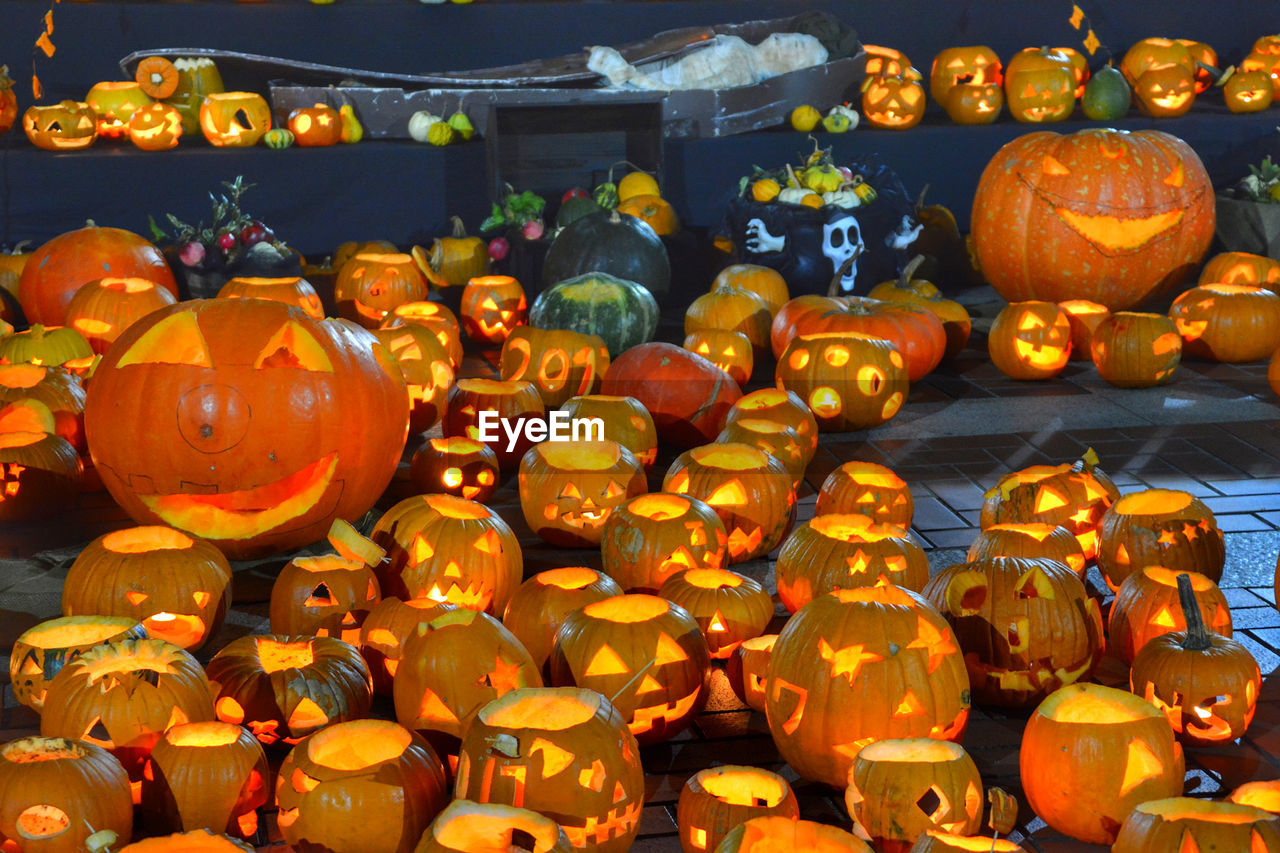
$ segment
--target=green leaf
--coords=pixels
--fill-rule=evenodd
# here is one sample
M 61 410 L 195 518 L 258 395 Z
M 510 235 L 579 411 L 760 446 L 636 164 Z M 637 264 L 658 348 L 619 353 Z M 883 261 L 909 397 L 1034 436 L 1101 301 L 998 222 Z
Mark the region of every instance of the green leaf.
M 148 215 L 147 220 L 150 235 L 152 242 L 163 242 L 167 240 L 168 236 L 158 225 L 152 215 Z

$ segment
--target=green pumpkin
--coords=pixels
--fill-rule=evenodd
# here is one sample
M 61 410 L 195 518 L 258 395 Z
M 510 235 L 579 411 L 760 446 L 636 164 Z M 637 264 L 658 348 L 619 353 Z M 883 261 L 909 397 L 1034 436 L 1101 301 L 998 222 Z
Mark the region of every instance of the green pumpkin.
M 291 147 L 295 142 L 295 136 L 291 131 L 286 128 L 273 128 L 265 133 L 263 137 L 263 144 L 274 150 L 282 150 Z
M 586 215 L 600 211 L 601 207 L 594 199 L 585 197 L 573 197 L 563 202 L 556 215 L 555 224 L 557 228 L 563 228 Z
M 530 309 L 529 322 L 531 326 L 542 329 L 566 329 L 581 333 L 597 335 L 604 339 L 612 359 L 629 348 L 652 340 L 657 328 L 659 313 L 656 301 L 648 290 L 635 282 L 613 276 L 606 273 L 592 272 L 561 281 L 538 295 Z
M 1110 121 L 1123 117 L 1128 111 L 1131 101 L 1131 88 L 1120 71 L 1109 65 L 1095 73 L 1086 85 L 1081 101 L 1084 114 L 1091 119 L 1101 121 Z
M 665 246 L 652 227 L 638 217 L 621 214 L 614 210 L 597 212 L 580 217 L 560 231 L 547 251 L 543 268 L 542 280 L 544 287 L 587 273 L 602 272 L 638 283 L 646 288 L 656 299 L 663 300 L 670 288 L 670 266 Z

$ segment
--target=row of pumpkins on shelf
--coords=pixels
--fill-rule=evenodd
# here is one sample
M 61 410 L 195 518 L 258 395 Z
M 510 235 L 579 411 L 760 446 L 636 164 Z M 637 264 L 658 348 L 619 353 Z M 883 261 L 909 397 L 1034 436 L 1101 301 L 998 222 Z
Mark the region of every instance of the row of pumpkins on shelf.
M 132 638 L 147 630 L 199 647 L 225 609 L 231 570 L 219 551 L 168 528 L 135 528 L 101 537 L 76 559 L 64 588 L 64 613 L 88 613 L 37 626 L 18 640 L 11 663 L 16 696 L 29 705 L 42 704 L 42 734 L 101 743 L 124 761 L 118 800 L 128 806 L 128 777 L 139 783 L 141 804 L 165 804 L 170 828 L 192 824 L 252 836 L 266 785 L 245 782 L 250 763 L 233 753 L 219 817 L 186 815 L 162 786 L 180 778 L 184 760 L 166 745 L 197 747 L 185 761 L 212 760 L 214 745 L 295 744 L 276 785 L 280 829 L 292 844 L 326 833 L 331 850 L 409 850 L 438 806 L 401 811 L 409 776 L 443 779 L 443 771 L 391 772 L 419 736 L 461 751 L 454 771 L 457 796 L 535 808 L 555 817 L 578 848 L 626 850 L 638 826 L 644 784 L 636 745 L 668 739 L 705 704 L 710 657 L 729 655 L 729 681 L 749 705 L 764 711 L 782 756 L 803 776 L 842 788 L 860 833 L 882 849 L 904 849 L 928 828 L 975 833 L 981 816 L 981 782 L 961 747 L 898 738 L 961 739 L 971 697 L 986 706 L 1037 707 L 1022 743 L 1022 782 L 1034 810 L 1055 829 L 1103 844 L 1155 828 L 1120 830 L 1126 820 L 1171 820 L 1185 832 L 1224 832 L 1218 813 L 1258 849 L 1272 849 L 1273 817 L 1211 806 L 1199 825 L 1185 803 L 1137 806 L 1182 791 L 1183 769 L 1177 737 L 1195 744 L 1231 741 L 1247 728 L 1257 696 L 1259 669 L 1245 648 L 1204 628 L 1230 633 L 1229 609 L 1215 584 L 1226 555 L 1211 512 L 1187 493 L 1153 489 L 1121 497 L 1089 453 L 1076 465 L 1036 466 L 1007 475 L 989 492 L 970 559 L 932 578 L 906 569 L 925 562 L 903 528 L 846 512 L 852 509 L 910 522 L 910 491 L 890 470 L 849 462 L 824 482 L 817 515 L 782 545 L 778 592 L 794 615 L 779 634 L 754 642 L 772 615 L 772 603 L 755 582 L 721 568 L 733 560 L 731 514 L 715 496 L 742 479 L 738 468 L 725 473 L 704 502 L 685 494 L 636 496 L 608 516 L 602 550 L 607 574 L 576 567 L 541 573 L 521 584 L 520 548 L 508 526 L 482 504 L 438 494 L 409 498 L 387 511 L 367 541 L 341 522 L 330 533 L 336 555 L 297 558 L 282 571 L 271 594 L 271 634 L 241 638 L 217 652 L 205 670 L 177 644 Z M 1079 579 L 1087 558 L 1094 556 L 1119 594 L 1110 618 L 1111 641 L 1133 665 L 1133 694 L 1085 683 L 1102 655 L 1102 617 Z M 351 776 L 374 787 L 365 808 L 398 804 L 377 841 L 324 813 Z M 9 751 L 36 747 L 82 758 L 88 749 L 62 740 L 1 750 L 0 789 L 25 806 L 44 792 L 14 784 L 30 761 Z M 362 722 L 374 690 L 391 692 L 401 724 Z M 63 831 L 50 804 L 36 802 L 27 828 Z M 681 827 L 686 851 L 725 849 L 693 834 L 696 818 Z M 929 789 L 945 792 L 936 807 L 918 805 Z M 543 673 L 562 689 L 540 690 Z M 887 580 L 923 587 L 923 597 Z M 725 646 L 711 638 L 737 631 Z M 1006 644 L 989 642 L 995 625 Z
M 991 47 L 980 45 L 946 48 L 935 57 L 929 72 L 928 93 L 956 124 L 992 124 L 1006 105 L 1015 120 L 1032 123 L 1058 122 L 1070 118 L 1078 98 L 1088 118 L 1107 121 L 1123 117 L 1133 102 L 1146 116 L 1173 117 L 1187 114 L 1197 96 L 1216 84 L 1222 87 L 1225 104 L 1234 113 L 1264 111 L 1280 98 L 1280 34 L 1259 37 L 1246 57 L 1229 73 L 1219 72 L 1217 52 L 1208 44 L 1187 39 L 1145 38 L 1129 48 L 1116 70 L 1109 64 L 1091 76 L 1087 58 L 1070 47 L 1029 47 L 1015 54 L 1005 66 Z M 924 77 L 904 54 L 896 49 L 865 45 L 866 63 L 861 105 L 865 119 L 873 127 L 898 130 L 913 127 L 923 118 L 927 98 Z

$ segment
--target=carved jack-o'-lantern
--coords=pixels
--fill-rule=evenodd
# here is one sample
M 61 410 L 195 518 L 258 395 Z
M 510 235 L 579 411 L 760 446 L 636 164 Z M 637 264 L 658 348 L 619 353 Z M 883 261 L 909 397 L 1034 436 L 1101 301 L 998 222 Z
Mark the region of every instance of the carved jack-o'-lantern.
M 67 615 L 99 614 L 131 617 L 142 622 L 150 636 L 167 640 L 191 651 L 202 647 L 221 625 L 231 598 L 231 566 L 215 546 L 167 527 L 136 527 L 105 534 L 86 546 L 70 567 L 62 592 L 62 610 Z
M 737 331 L 713 328 L 702 328 L 689 333 L 684 340 L 683 347 L 702 356 L 730 375 L 741 387 L 745 387 L 750 378 L 754 363 L 754 355 L 751 343 L 746 335 Z
M 1250 806 L 1261 809 L 1275 815 L 1280 815 L 1280 780 L 1257 780 L 1242 784 L 1233 790 L 1227 798 L 1229 802 Z
M 838 432 L 870 428 L 884 423 L 896 415 L 905 399 L 908 385 L 905 362 L 896 347 L 887 340 L 853 332 L 829 332 L 797 335 L 789 344 L 777 364 L 775 375 L 779 389 L 796 392 L 812 411 L 820 430 Z
M 1183 341 L 1173 320 L 1169 316 L 1153 313 L 1120 311 L 1108 316 L 1095 328 L 1091 341 L 1091 355 L 1100 376 L 1111 384 L 1121 388 L 1148 387 L 1167 382 L 1180 363 Z
M 270 626 L 273 634 L 333 636 L 352 644 L 358 643 L 362 624 L 372 608 L 381 600 L 380 590 L 372 569 L 363 562 L 334 555 L 298 557 L 286 564 L 273 583 L 270 604 Z
M 696 497 L 660 492 L 634 498 L 616 509 L 606 522 L 601 543 L 604 571 L 617 581 L 625 591 L 655 593 L 672 574 L 686 568 L 721 568 L 726 565 L 728 536 L 724 525 L 715 509 Z
M 571 419 L 595 419 L 603 424 L 603 438 L 615 441 L 630 450 L 647 471 L 656 461 L 658 440 L 654 421 L 646 408 L 634 397 L 591 394 L 573 397 L 560 406 L 560 410 L 568 414 Z
M 1112 848 L 1113 853 L 1139 853 L 1150 850 L 1210 851 L 1214 850 L 1265 851 L 1280 848 L 1280 820 L 1262 809 L 1231 802 L 1220 802 L 1175 796 L 1146 802 L 1139 805 L 1126 817 Z
M 963 736 L 969 713 L 969 687 L 963 656 L 949 625 L 916 594 L 892 585 L 838 590 L 816 598 L 787 621 L 774 647 L 766 679 L 766 712 L 771 733 L 784 759 L 803 777 L 839 787 L 847 782 L 849 768 L 860 749 L 875 741 L 891 738 L 920 737 L 957 741 Z M 829 719 L 841 719 L 841 726 L 829 726 Z
M 948 115 L 954 123 L 964 125 L 992 124 L 1000 115 L 1005 101 L 1003 87 L 994 83 L 966 83 L 953 86 L 948 90 L 942 103 Z
M 922 75 L 912 64 L 908 57 L 900 50 L 883 46 L 867 44 L 863 46 L 866 59 L 864 67 L 865 76 L 886 75 L 906 75 L 916 79 L 922 79 Z
M 475 277 L 469 280 L 463 291 L 460 309 L 463 328 L 469 338 L 483 345 L 500 345 L 515 327 L 526 324 L 528 309 L 525 293 L 519 281 L 510 276 L 493 275 Z
M 392 328 L 406 324 L 423 326 L 432 332 L 446 349 L 455 370 L 461 365 L 463 354 L 460 326 L 456 317 L 450 309 L 442 303 L 421 300 L 403 303 L 394 307 L 381 325 L 385 328 Z
M 1264 71 L 1269 77 L 1271 82 L 1273 101 L 1280 98 L 1280 55 L 1252 52 L 1241 60 L 1238 67 L 1238 72 L 1245 72 Z
M 88 615 L 84 616 L 67 616 L 42 622 L 22 633 L 14 643 L 9 662 L 10 681 L 16 700 L 39 713 L 42 709 L 48 684 L 66 664 L 91 648 L 106 643 L 146 637 L 146 632 L 140 621 L 129 617 Z
M 917 81 L 900 76 L 881 75 L 868 78 L 863 88 L 861 104 L 863 114 L 868 124 L 876 128 L 897 130 L 908 129 L 919 123 L 924 114 L 926 101 L 924 87 Z
M 1082 580 L 1064 564 L 1045 558 L 992 557 L 983 560 L 952 565 L 931 578 L 923 595 L 950 623 L 963 652 L 975 703 L 986 706 L 1023 707 L 1035 704 L 1062 685 L 1089 679 L 1102 657 L 1104 648 L 1103 624 L 1097 601 L 1088 597 Z
M 1004 838 L 996 838 L 979 835 L 972 836 L 949 833 L 939 830 L 930 829 L 920 836 L 911 849 L 911 853 L 1029 853 L 1028 849 Z
M 97 138 L 98 131 L 96 115 L 88 103 L 65 100 L 57 104 L 46 106 L 31 106 L 24 112 L 22 123 L 23 129 L 32 144 L 42 149 L 56 151 L 79 150 L 91 146 Z
M 464 378 L 456 381 L 448 393 L 442 427 L 444 436 L 463 436 L 483 442 L 493 450 L 502 469 L 509 469 L 517 465 L 525 453 L 535 443 L 527 428 L 529 421 L 542 421 L 547 411 L 535 383 L 525 380 L 498 380 L 483 378 Z
M 877 850 L 904 851 L 920 836 L 932 828 L 967 836 L 979 830 L 984 806 L 982 785 L 976 764 L 959 744 L 926 738 L 880 740 L 862 749 L 850 768 L 845 803 L 854 822 L 854 833 L 875 846 Z
M 112 343 L 133 323 L 155 310 L 175 303 L 177 299 L 167 290 L 146 279 L 135 277 L 107 277 L 84 284 L 73 296 L 67 308 L 66 325 L 78 331 L 89 344 L 95 353 L 105 353 Z
M 325 312 L 315 288 L 305 278 L 293 277 L 266 278 L 260 277 L 236 277 L 227 281 L 218 292 L 217 298 L 251 298 L 282 302 L 299 308 L 314 319 L 322 319 Z
M 471 853 L 476 850 L 504 851 L 510 849 L 519 849 L 532 853 L 570 853 L 574 850 L 563 830 L 557 823 L 533 810 L 498 804 L 480 803 L 466 799 L 454 799 L 442 810 L 421 838 L 415 853 Z
M 1184 777 L 1184 757 L 1164 714 L 1145 700 L 1126 691 L 1095 684 L 1076 683 L 1056 690 L 1031 714 L 1020 745 L 1020 774 L 1027 799 L 1035 813 L 1052 828 L 1075 838 L 1097 844 L 1112 844 L 1126 816 L 1140 803 L 1181 793 Z
M 446 773 L 436 753 L 424 739 L 394 722 L 370 719 L 337 723 L 306 737 L 295 746 L 280 767 L 275 789 L 279 810 L 277 821 L 285 841 L 301 853 L 321 853 L 338 849 L 348 853 L 411 853 L 429 823 L 448 801 Z M 360 819 L 353 820 L 352 808 L 358 809 Z
M 809 820 L 775 816 L 751 818 L 730 831 L 717 849 L 718 853 L 769 853 L 776 850 L 803 850 L 812 853 L 871 853 L 872 849 L 862 841 L 843 829 Z
M 794 819 L 799 818 L 799 807 L 794 793 L 785 779 L 765 769 L 745 766 L 725 765 L 701 770 L 687 780 L 679 796 L 677 811 L 677 824 L 682 848 L 689 853 L 713 853 L 726 835 L 743 822 L 759 817 L 776 816 Z
M 814 598 L 836 589 L 893 584 L 916 591 L 922 590 L 928 580 L 928 561 L 922 548 L 904 528 L 892 524 L 875 522 L 870 516 L 831 513 L 818 516 L 797 527 L 784 543 L 779 553 L 776 569 L 778 596 L 790 612 L 794 613 Z
M 247 839 L 255 837 L 259 826 L 258 810 L 270 800 L 268 762 L 260 742 L 246 728 L 219 721 L 207 721 L 177 725 L 168 729 L 155 745 L 143 770 L 140 807 L 152 832 L 190 831 L 202 828 Z
M 287 121 L 288 128 L 294 135 L 298 145 L 304 147 L 319 147 L 335 145 L 341 140 L 342 122 L 337 109 L 317 102 L 314 106 L 298 108 L 290 112 Z
M 979 265 L 994 288 L 1008 301 L 1087 299 L 1117 310 L 1131 307 L 1184 279 L 1198 263 L 1212 239 L 1215 219 L 1212 185 L 1197 155 L 1183 140 L 1159 131 L 1122 132 L 1104 129 L 1089 129 L 1065 136 L 1043 132 L 1028 134 L 1004 146 L 987 164 L 975 195 L 971 230 Z
M 409 432 L 414 434 L 426 431 L 438 422 L 444 410 L 448 392 L 454 381 L 455 374 L 447 352 L 436 336 L 424 327 L 405 324 L 399 327 L 374 329 L 371 334 L 390 351 L 405 380 L 410 402 Z
M 250 147 L 256 144 L 272 126 L 270 106 L 260 94 L 249 92 L 215 92 L 206 95 L 199 107 L 199 125 L 206 139 L 216 147 Z
M 129 119 L 127 128 L 130 141 L 141 150 L 150 151 L 158 151 L 169 150 L 177 146 L 183 133 L 182 117 L 176 108 L 164 103 L 157 102 L 145 105 L 135 111 Z
M 1040 123 L 1063 121 L 1071 115 L 1075 102 L 1076 76 L 1070 57 L 1059 51 L 1046 48 L 1029 48 L 1014 55 L 1006 67 L 1004 84 L 1006 99 L 1010 114 L 1019 122 Z
M 799 487 L 810 458 L 807 444 L 803 443 L 793 429 L 787 425 L 768 420 L 749 418 L 741 418 L 727 425 L 716 439 L 717 443 L 741 443 L 758 448 L 782 464 L 792 476 L 794 489 Z
M 680 571 L 670 577 L 659 590 L 660 596 L 685 609 L 695 620 L 702 630 L 713 659 L 727 659 L 740 643 L 763 633 L 773 615 L 774 608 L 770 596 L 756 580 L 722 569 L 693 568 Z
M 909 527 L 913 518 L 914 504 L 909 485 L 888 468 L 874 463 L 855 460 L 843 464 L 828 475 L 821 485 L 815 507 L 815 516 L 836 513 L 865 515 L 881 523 L 893 524 L 905 528 Z
M 84 100 L 97 116 L 98 135 L 105 138 L 119 138 L 128 135 L 131 116 L 152 101 L 136 81 L 105 81 L 96 84 L 90 89 Z
M 503 623 L 523 644 L 539 667 L 544 666 L 553 648 L 555 636 L 565 617 L 570 613 L 588 604 L 624 593 L 623 589 L 609 576 L 585 567 L 565 567 L 541 572 L 528 579 L 518 588 L 508 604 L 502 619 Z
M 1132 663 L 1138 652 L 1150 641 L 1166 633 L 1187 631 L 1185 616 L 1179 602 L 1179 577 L 1187 575 L 1200 610 L 1202 621 L 1214 632 L 1226 637 L 1232 637 L 1233 621 L 1226 597 L 1214 581 L 1197 572 L 1171 569 L 1157 565 L 1149 565 L 1128 575 L 1120 585 L 1108 616 L 1108 641 L 1110 652 L 1126 663 Z
M 1172 65 L 1166 67 L 1149 69 L 1140 76 L 1133 88 L 1134 99 L 1145 114 L 1155 117 L 1176 117 L 1186 114 L 1190 109 L 1195 97 L 1195 76 L 1180 66 Z
M 370 673 L 357 648 L 337 638 L 270 635 L 249 635 L 230 642 L 212 658 L 205 671 L 214 692 L 214 708 L 219 720 L 247 727 L 263 744 L 285 743 L 296 744 L 301 738 L 329 724 L 365 716 L 373 700 Z
M 523 575 L 523 558 L 517 538 L 500 516 L 479 503 L 447 495 L 437 494 L 407 498 L 389 509 L 376 524 L 371 538 L 387 551 L 388 559 L 377 568 L 383 593 L 404 598 L 426 598 L 500 615 Z
M 749 707 L 763 713 L 766 705 L 766 689 L 765 678 L 769 660 L 778 636 L 777 634 L 767 634 L 743 641 L 726 661 L 725 672 L 731 688 L 738 697 Z
M 89 650 L 66 665 L 49 684 L 41 720 L 41 732 L 44 736 L 77 738 L 109 750 L 119 759 L 135 782 L 140 780 L 145 759 L 163 732 L 175 724 L 213 720 L 213 703 L 203 669 L 191 654 L 164 640 L 142 639 L 108 643 Z
M 1131 86 L 1135 86 L 1143 74 L 1150 70 L 1156 70 L 1171 67 L 1178 67 L 1193 75 L 1196 70 L 1195 59 L 1186 44 L 1177 40 L 1160 37 L 1149 37 L 1133 43 L 1121 61 L 1120 69 Z
M 1144 567 L 1161 566 L 1171 569 L 1196 571 L 1216 582 L 1221 579 L 1225 560 L 1224 538 L 1211 511 L 1203 502 L 1186 492 L 1162 489 L 1146 489 L 1122 497 L 1109 508 L 1100 523 L 1100 537 L 1097 558 L 1107 584 L 1116 591 L 1129 574 Z
M 1041 379 L 1053 377 L 1064 368 L 1070 356 L 1073 344 L 1070 321 L 1065 311 L 1054 303 L 1039 301 L 1029 301 L 1008 304 L 997 316 L 988 334 L 988 348 L 992 361 L 1001 372 L 1013 379 Z
M 667 740 L 689 725 L 707 701 L 710 656 L 707 644 L 696 622 L 683 608 L 655 596 L 628 593 L 591 604 L 567 616 L 558 633 L 550 660 L 551 681 L 556 685 L 586 687 L 611 697 L 639 742 L 645 744 Z
M 460 798 L 528 808 L 556 819 L 576 850 L 622 853 L 629 849 L 638 831 L 645 786 L 636 739 L 627 730 L 625 715 L 604 696 L 591 690 L 570 688 L 539 688 L 515 690 L 481 708 L 468 728 L 460 751 L 455 793 Z
M 457 436 L 448 438 L 428 438 L 413 454 L 410 470 L 410 478 L 419 493 L 442 493 L 480 502 L 487 501 L 497 488 L 499 469 L 496 455 L 488 446 L 470 438 Z
M 1081 580 L 1085 580 L 1087 561 L 1078 541 L 1067 528 L 1057 525 L 1033 522 L 995 524 L 982 530 L 971 544 L 966 557 L 969 562 L 999 556 L 1053 559 L 1068 566 Z
M 296 309 L 271 301 L 210 299 L 185 302 L 149 314 L 117 340 L 97 370 L 86 401 L 85 425 L 101 479 L 118 503 L 140 521 L 165 523 L 212 542 L 234 559 L 307 544 L 324 536 L 335 517 L 358 518 L 386 488 L 400 458 L 408 425 L 408 398 L 402 377 L 384 348 L 368 333 L 340 320 L 315 321 Z M 124 427 L 143 418 L 167 451 L 156 455 Z M 347 416 L 359 411 L 358 426 Z
M 1195 355 L 1229 363 L 1261 360 L 1270 356 L 1280 344 L 1280 295 L 1259 285 L 1215 283 L 1204 283 L 1180 294 L 1168 310 L 1184 340 L 1184 349 Z
M 335 285 L 334 296 L 340 314 L 367 328 L 375 328 L 382 323 L 396 306 L 405 303 L 425 299 L 427 292 L 427 282 L 410 255 L 401 253 L 367 253 L 356 255 L 345 263 L 339 271 Z
M 424 625 L 443 613 L 456 609 L 456 605 L 424 598 L 405 601 L 389 596 L 374 606 L 360 628 L 359 647 L 372 675 L 374 693 L 390 697 L 394 677 L 402 659 L 406 640 L 415 633 L 420 625 Z
M 1250 113 L 1265 110 L 1273 104 L 1274 94 L 1271 76 L 1266 70 L 1259 69 L 1250 71 L 1237 70 L 1223 85 L 1224 100 L 1229 110 L 1235 113 Z
M 1222 283 L 1232 284 L 1259 285 L 1273 291 L 1280 282 L 1280 261 L 1261 255 L 1244 252 L 1225 252 L 1213 256 L 1205 265 L 1198 280 L 1200 284 Z
M 705 330 L 717 330 L 734 331 L 745 335 L 753 348 L 753 355 L 762 355 L 769 345 L 771 314 L 769 307 L 765 300 L 748 289 L 731 286 L 723 286 L 696 298 L 686 311 L 684 319 L 684 331 L 686 336 Z M 698 353 L 716 362 L 708 353 Z M 685 349 L 697 350 L 686 345 Z
M 1072 299 L 1059 303 L 1059 307 L 1066 312 L 1071 328 L 1071 346 L 1070 361 L 1091 360 L 1091 342 L 1093 331 L 1110 313 L 1106 306 L 1083 299 Z
M 0 365 L 0 407 L 26 399 L 33 399 L 47 406 L 54 421 L 54 432 L 66 440 L 82 455 L 86 452 L 83 427 L 84 389 L 79 378 L 64 367 L 24 364 Z
M 1064 526 L 1075 536 L 1086 559 L 1092 559 L 1097 555 L 1098 527 L 1105 512 L 1120 496 L 1117 487 L 1099 466 L 1090 451 L 1085 458 L 1073 464 L 1030 466 L 1002 477 L 994 488 L 985 493 L 979 523 L 984 530 L 994 524 L 1035 522 Z
M 663 491 L 693 496 L 707 503 L 720 517 L 728 534 L 728 557 L 730 563 L 742 562 L 768 553 L 782 541 L 794 522 L 796 510 L 795 490 L 791 476 L 780 462 L 757 448 L 738 443 L 702 445 L 685 452 L 673 461 L 663 481 Z
M 530 449 L 522 459 L 518 479 L 518 488 L 522 510 L 527 524 L 539 537 L 550 543 L 566 547 L 586 547 L 599 545 L 605 524 L 611 512 L 629 499 L 646 491 L 647 486 L 641 466 L 629 450 L 615 442 L 605 440 L 585 442 L 545 442 Z
M 191 831 L 141 839 L 118 849 L 120 853 L 172 853 L 180 850 L 186 853 L 250 853 L 254 848 L 245 842 L 226 835 L 215 834 L 207 829 L 198 829 Z
M 930 95 L 936 102 L 943 103 L 950 89 L 960 84 L 1001 84 L 1003 80 L 1002 65 L 998 57 L 992 49 L 984 45 L 945 48 L 935 56 L 930 73 Z
M 45 853 L 73 853 L 86 849 L 85 843 L 95 832 L 110 831 L 120 843 L 127 843 L 132 834 L 133 814 L 129 780 L 119 761 L 102 748 L 81 740 L 43 737 L 28 737 L 7 742 L 0 750 L 0 842 L 6 849 L 41 851 Z
M 527 380 L 534 383 L 548 408 L 562 406 L 570 397 L 589 394 L 598 389 L 600 381 L 610 362 L 608 350 L 601 336 L 565 330 L 549 330 L 522 325 L 511 330 L 503 343 L 499 364 L 500 376 L 505 380 Z
M 438 615 L 429 621 L 418 625 L 405 641 L 400 665 L 393 683 L 396 717 L 405 726 L 423 733 L 441 745 L 451 747 L 462 734 L 469 720 L 484 704 L 517 688 L 543 686 L 539 668 L 515 636 L 489 614 L 458 608 Z
M 49 407 L 36 399 L 19 399 L 0 408 L 0 522 L 18 521 L 50 514 L 74 501 L 80 489 L 83 465 L 73 445 L 56 432 L 57 422 Z

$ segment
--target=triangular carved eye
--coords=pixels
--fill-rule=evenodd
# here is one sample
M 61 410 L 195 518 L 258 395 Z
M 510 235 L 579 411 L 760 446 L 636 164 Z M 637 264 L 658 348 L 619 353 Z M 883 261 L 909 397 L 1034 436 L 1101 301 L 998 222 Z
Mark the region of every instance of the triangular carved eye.
M 581 495 L 580 490 L 571 481 L 563 487 L 558 496 L 561 498 L 581 499 Z
M 112 747 L 112 742 L 111 737 L 100 717 L 96 717 L 86 729 L 82 739 L 91 743 L 108 748 Z
M 207 344 L 200 330 L 195 313 L 186 312 L 174 314 L 160 321 L 145 332 L 129 349 L 117 363 L 117 368 L 138 364 L 180 364 L 201 367 L 212 367 L 212 361 Z
M 304 607 L 328 607 L 336 605 L 336 600 L 325 583 L 320 583 L 313 590 L 304 602 Z
M 38 674 L 42 671 L 42 667 L 40 663 L 36 658 L 34 650 L 27 654 L 19 670 L 19 674 L 24 675 L 33 675 Z
M 1042 168 L 1043 173 L 1047 175 L 1070 175 L 1070 170 L 1057 159 L 1049 155 L 1045 155 L 1043 159 Z
M 610 480 L 606 488 L 604 494 L 607 499 L 614 499 L 620 497 L 626 493 L 626 489 L 614 481 Z
M 288 320 L 272 336 L 256 358 L 254 364 L 254 369 L 273 368 L 289 368 L 328 373 L 334 372 L 333 364 L 329 356 L 316 338 L 295 320 Z

